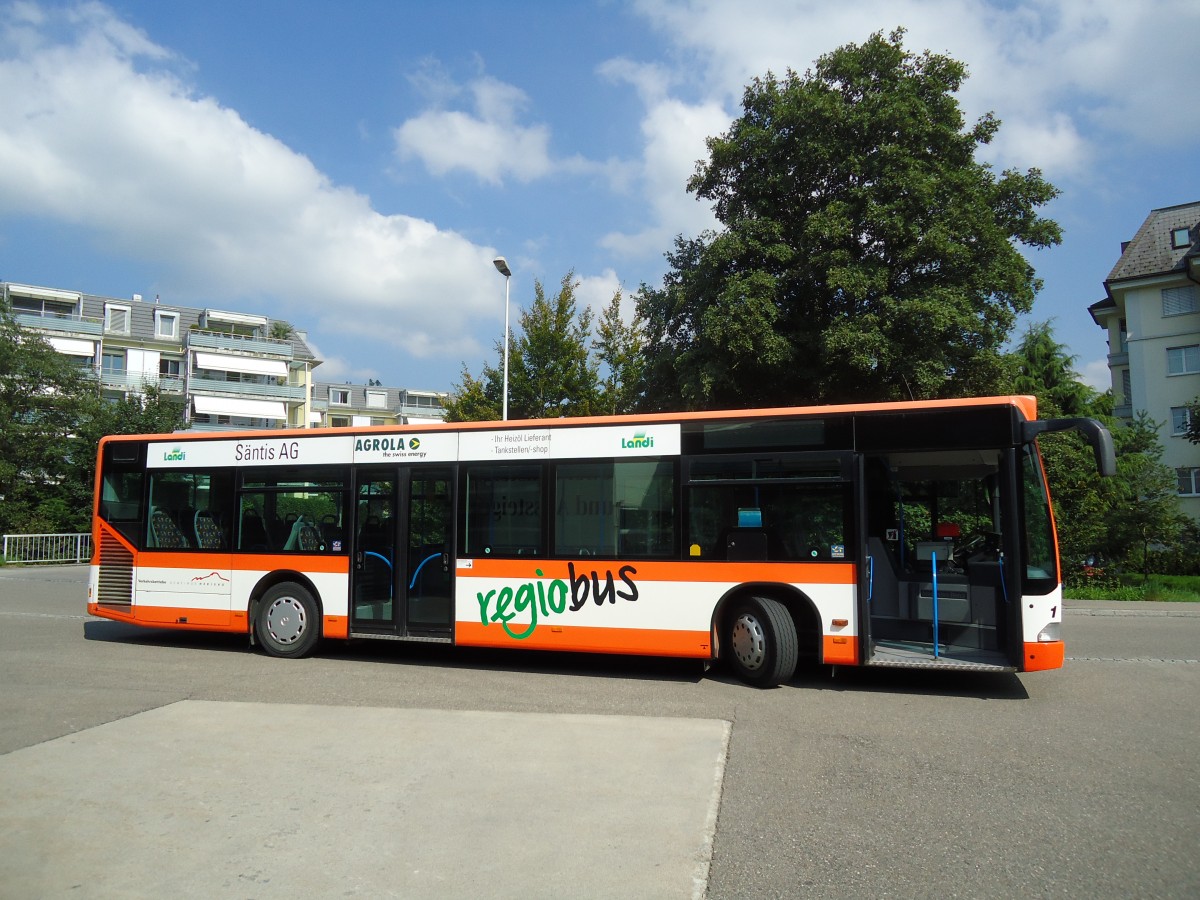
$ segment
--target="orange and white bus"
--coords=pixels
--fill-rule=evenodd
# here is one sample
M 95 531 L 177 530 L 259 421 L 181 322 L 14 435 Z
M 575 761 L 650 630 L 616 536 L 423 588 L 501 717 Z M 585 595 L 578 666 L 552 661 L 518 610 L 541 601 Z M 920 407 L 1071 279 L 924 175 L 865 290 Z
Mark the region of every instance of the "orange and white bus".
M 301 657 L 323 639 L 365 639 L 721 659 L 750 684 L 772 685 L 789 680 L 799 663 L 1025 671 L 1061 667 L 1064 657 L 1060 566 L 1051 509 L 1036 446 L 1039 433 L 1075 428 L 1088 437 L 1102 474 L 1113 469 L 1112 436 L 1094 420 L 1039 420 L 1032 397 L 998 398 L 616 417 L 342 429 L 107 437 L 99 447 L 88 609 L 95 616 L 146 626 L 241 633 L 275 657 Z

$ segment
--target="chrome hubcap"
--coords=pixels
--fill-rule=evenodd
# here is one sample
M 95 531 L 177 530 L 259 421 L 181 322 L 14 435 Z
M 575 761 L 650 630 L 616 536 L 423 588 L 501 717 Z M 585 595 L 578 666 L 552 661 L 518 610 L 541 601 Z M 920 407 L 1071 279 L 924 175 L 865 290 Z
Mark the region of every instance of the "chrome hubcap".
M 766 650 L 766 636 L 761 623 L 753 614 L 744 613 L 735 620 L 731 633 L 733 651 L 740 664 L 747 670 L 756 670 L 764 664 Z
M 281 597 L 271 603 L 266 615 L 267 629 L 272 639 L 281 644 L 290 644 L 296 642 L 306 630 L 307 623 L 304 605 L 292 597 Z

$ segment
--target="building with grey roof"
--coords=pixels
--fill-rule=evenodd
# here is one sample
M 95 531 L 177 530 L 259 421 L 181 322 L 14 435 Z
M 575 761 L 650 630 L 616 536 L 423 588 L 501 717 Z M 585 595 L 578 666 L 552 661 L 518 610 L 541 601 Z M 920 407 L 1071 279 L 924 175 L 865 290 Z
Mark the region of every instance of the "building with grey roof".
M 1200 396 L 1200 201 L 1151 211 L 1132 239 L 1122 245 L 1120 256 L 1104 283 L 1107 297 L 1088 308 L 1095 322 L 1108 332 L 1109 360 L 1116 415 L 1128 420 L 1143 410 L 1160 426 L 1160 438 L 1164 448 L 1164 462 L 1175 470 L 1182 507 L 1192 517 L 1200 521 L 1200 446 L 1188 442 L 1189 405 Z
M 150 384 L 185 400 L 185 416 L 193 430 L 253 430 L 420 423 L 443 420 L 445 393 L 370 385 L 315 383 L 313 371 L 321 362 L 308 347 L 306 334 L 284 321 L 249 313 L 149 301 L 136 294 L 127 299 L 98 296 L 73 290 L 0 282 L 0 295 L 22 328 L 40 334 L 51 346 L 95 374 L 101 394 L 114 398 L 142 391 Z

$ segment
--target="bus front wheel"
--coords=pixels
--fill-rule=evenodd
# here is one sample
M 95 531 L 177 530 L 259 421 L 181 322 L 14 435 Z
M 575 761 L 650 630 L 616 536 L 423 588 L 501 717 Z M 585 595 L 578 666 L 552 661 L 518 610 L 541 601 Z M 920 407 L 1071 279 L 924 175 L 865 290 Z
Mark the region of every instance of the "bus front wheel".
M 798 639 L 795 625 L 786 607 L 777 601 L 761 597 L 747 597 L 736 602 L 727 621 L 725 644 L 727 658 L 736 675 L 747 683 L 761 687 L 773 687 L 789 680 L 795 672 L 798 661 Z
M 268 590 L 259 603 L 256 618 L 256 632 L 258 640 L 269 655 L 286 658 L 298 658 L 308 655 L 315 648 L 319 635 L 319 613 L 316 602 L 309 591 L 295 583 L 281 583 Z

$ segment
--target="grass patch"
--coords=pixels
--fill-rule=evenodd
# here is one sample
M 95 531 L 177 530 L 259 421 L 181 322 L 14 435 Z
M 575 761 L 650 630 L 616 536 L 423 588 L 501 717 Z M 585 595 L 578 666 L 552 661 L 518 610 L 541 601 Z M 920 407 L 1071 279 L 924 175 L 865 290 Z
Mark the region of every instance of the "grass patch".
M 1190 602 L 1200 602 L 1200 576 L 1150 575 L 1148 579 L 1136 574 L 1126 574 L 1117 579 L 1107 578 L 1084 584 L 1072 584 L 1064 586 L 1064 597 L 1068 599 L 1130 601 Z

